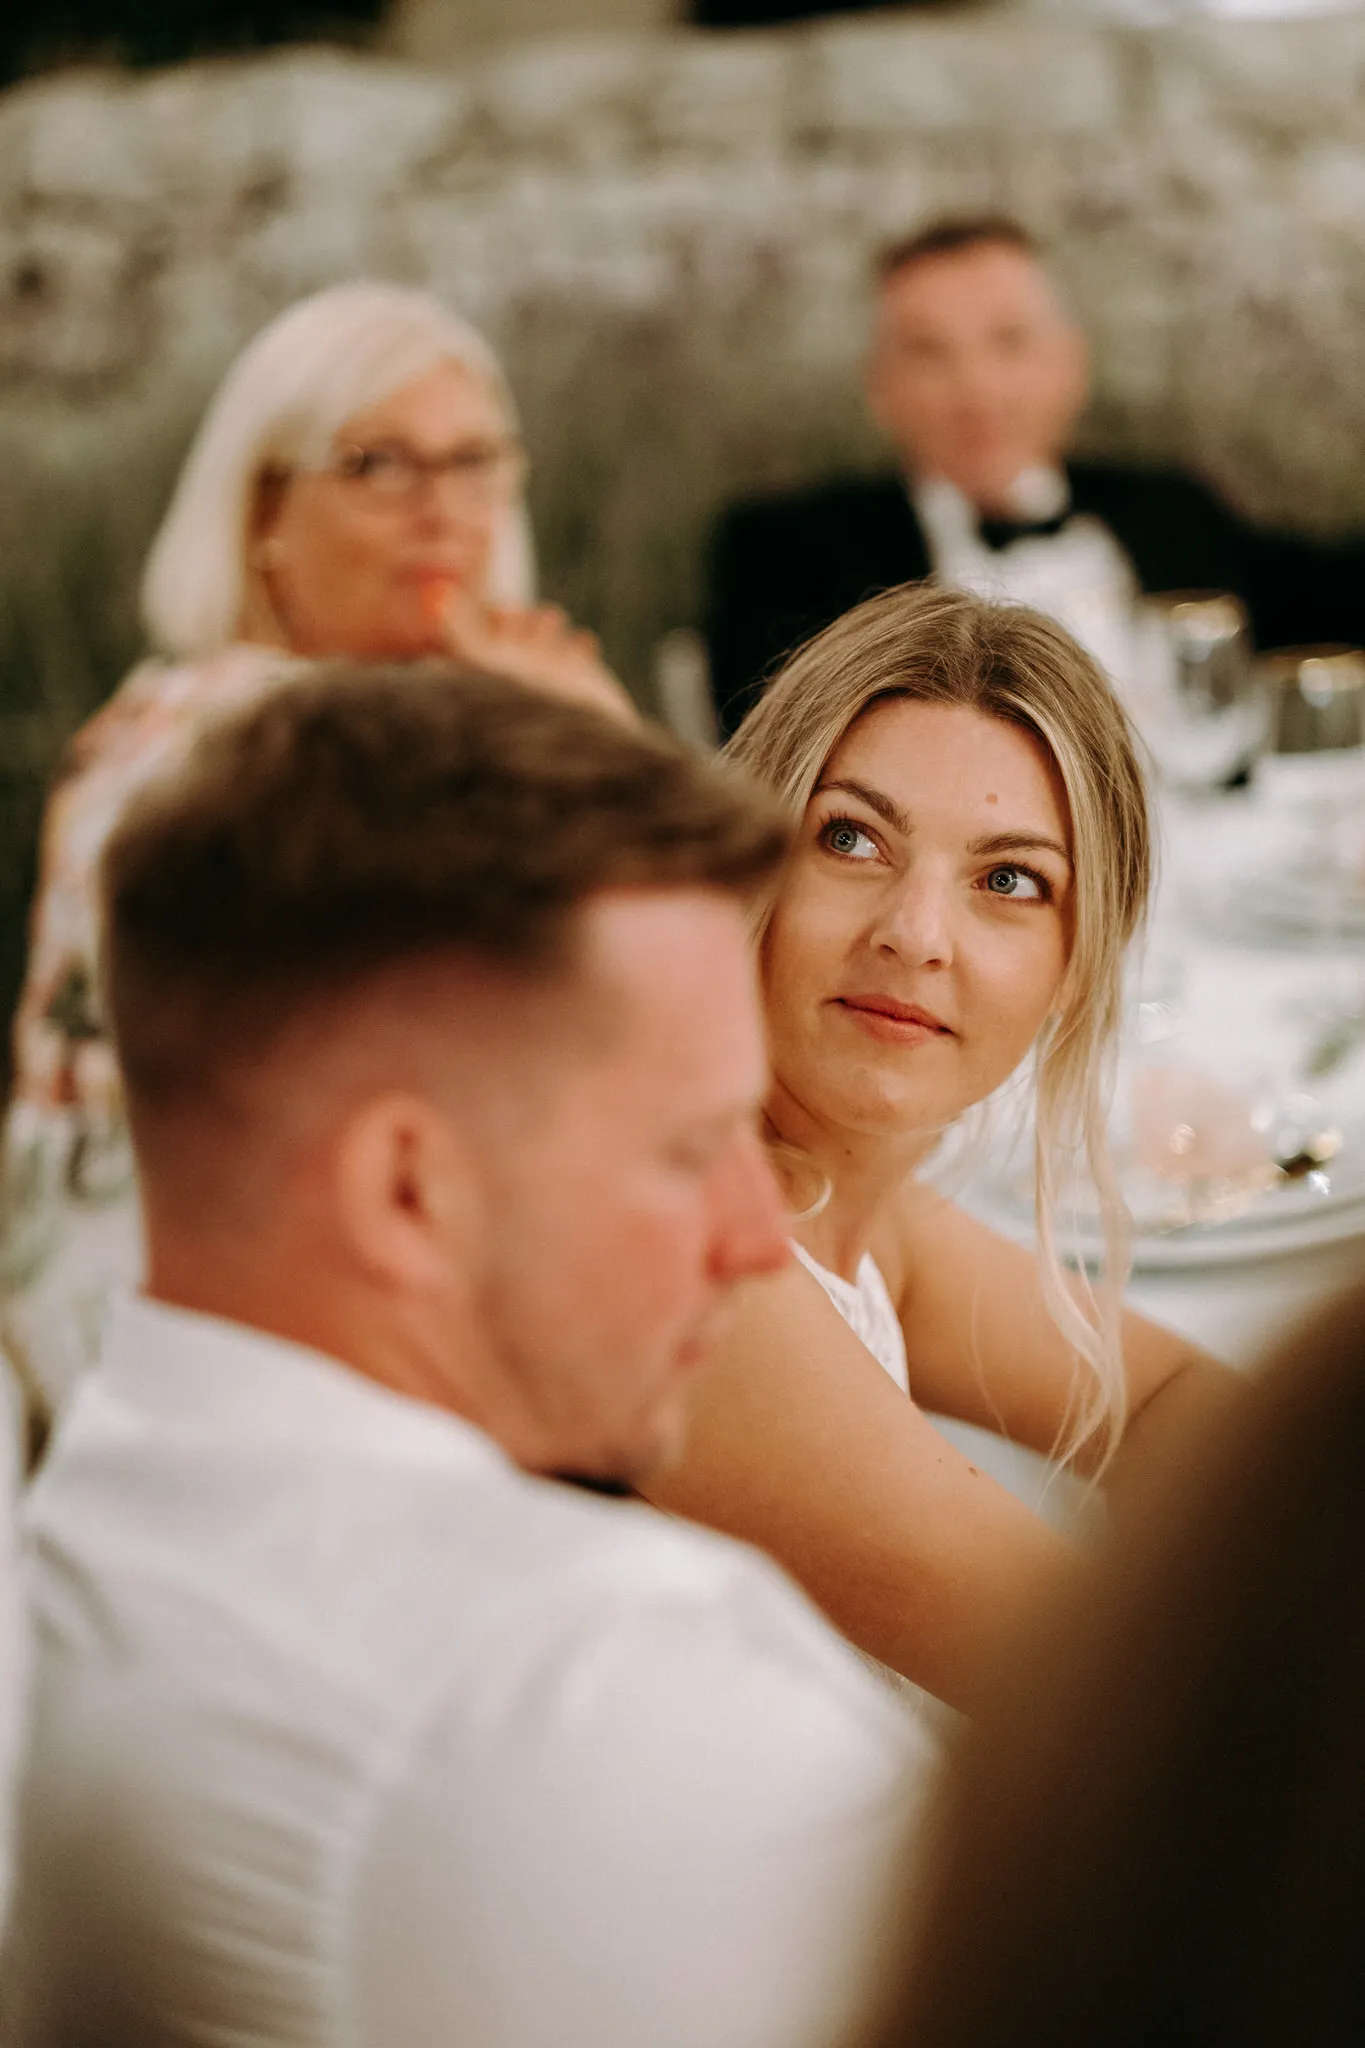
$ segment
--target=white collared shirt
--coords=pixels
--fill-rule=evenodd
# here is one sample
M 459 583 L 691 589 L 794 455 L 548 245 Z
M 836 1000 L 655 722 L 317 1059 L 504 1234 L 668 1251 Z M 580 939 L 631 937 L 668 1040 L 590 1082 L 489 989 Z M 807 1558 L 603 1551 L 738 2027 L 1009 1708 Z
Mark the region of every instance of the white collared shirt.
M 879 1916 L 930 1754 L 928 1738 L 776 1569 L 750 1549 L 644 1508 L 523 1474 L 473 1426 L 377 1387 L 342 1365 L 230 1323 L 131 1300 L 118 1306 L 102 1365 L 80 1386 L 29 1506 L 37 1700 L 25 1802 L 16 1962 L 24 2048 L 85 2039 L 76 2015 L 99 2011 L 102 2042 L 394 2048 L 810 2048 L 840 2040 L 874 1971 Z
M 1120 689 L 1129 689 L 1138 655 L 1135 640 L 1134 608 L 1140 592 L 1129 558 L 1110 529 L 1092 514 L 1074 513 L 1056 534 L 1025 536 L 996 551 L 981 538 L 977 512 L 963 493 L 945 478 L 912 480 L 909 494 L 924 534 L 933 570 L 942 582 L 990 599 L 1005 599 L 1030 606 L 1061 623 L 1085 647 Z M 1057 470 L 1029 470 L 1015 485 L 1021 518 L 1047 518 L 1064 510 L 1069 499 L 1065 477 Z

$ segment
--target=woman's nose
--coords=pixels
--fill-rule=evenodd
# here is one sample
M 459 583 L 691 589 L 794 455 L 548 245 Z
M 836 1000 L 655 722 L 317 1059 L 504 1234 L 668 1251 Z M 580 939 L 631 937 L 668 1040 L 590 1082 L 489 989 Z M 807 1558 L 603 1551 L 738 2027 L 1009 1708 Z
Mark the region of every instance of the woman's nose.
M 898 880 L 883 896 L 871 936 L 875 949 L 892 953 L 912 965 L 949 965 L 954 957 L 954 892 L 948 880 L 922 870 Z
M 464 533 L 481 532 L 492 525 L 487 506 L 472 496 L 460 477 L 444 472 L 426 474 L 414 501 L 414 517 L 427 528 Z

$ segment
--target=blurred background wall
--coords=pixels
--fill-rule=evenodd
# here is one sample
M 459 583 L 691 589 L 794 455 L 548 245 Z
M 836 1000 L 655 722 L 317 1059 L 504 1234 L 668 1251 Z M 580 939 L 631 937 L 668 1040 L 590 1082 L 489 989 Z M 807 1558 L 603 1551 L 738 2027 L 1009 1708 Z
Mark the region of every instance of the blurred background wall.
M 408 0 L 390 17 L 355 0 L 346 31 L 369 48 L 297 48 L 140 71 L 95 65 L 20 79 L 0 99 L 0 1010 L 18 966 L 18 925 L 40 784 L 65 736 L 136 654 L 136 574 L 196 417 L 220 369 L 260 322 L 305 290 L 360 273 L 428 284 L 486 330 L 505 357 L 526 417 L 544 587 L 597 629 L 632 687 L 648 695 L 651 650 L 662 631 L 697 617 L 705 533 L 718 506 L 733 494 L 879 460 L 856 395 L 869 256 L 879 241 L 942 209 L 1008 207 L 1045 239 L 1097 347 L 1097 398 L 1086 432 L 1091 449 L 1200 466 L 1251 511 L 1307 528 L 1365 524 L 1365 13 L 1286 21 L 1127 22 L 1001 7 L 719 33 L 669 24 L 652 0 L 597 0 L 590 13 L 620 32 L 584 32 L 589 0 Z M 562 7 L 566 34 L 542 32 Z
M 520 39 L 541 38 L 585 30 L 599 33 L 656 29 L 675 25 L 681 16 L 676 0 L 454 0 L 395 0 L 385 24 L 384 41 L 393 52 L 418 63 L 448 63 L 468 57 L 473 52 Z

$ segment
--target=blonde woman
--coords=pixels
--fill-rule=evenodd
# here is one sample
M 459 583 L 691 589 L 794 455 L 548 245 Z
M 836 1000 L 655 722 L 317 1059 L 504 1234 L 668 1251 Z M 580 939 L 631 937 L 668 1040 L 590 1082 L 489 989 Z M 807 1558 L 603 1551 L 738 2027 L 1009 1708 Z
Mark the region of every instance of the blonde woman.
M 15 1022 L 15 1093 L 6 1131 L 4 1232 L 0 1271 L 7 1339 L 54 1396 L 87 1358 L 109 1282 L 134 1264 L 129 1160 L 119 1115 L 117 1080 L 94 1000 L 97 929 L 94 878 L 103 841 L 133 790 L 185 746 L 205 716 L 288 674 L 299 662 L 331 656 L 399 662 L 445 655 L 629 713 L 628 699 L 603 665 L 591 635 L 573 630 L 557 608 L 534 604 L 531 539 L 522 494 L 524 463 L 512 399 L 492 350 L 467 324 L 425 293 L 361 282 L 325 290 L 288 309 L 250 343 L 229 370 L 202 423 L 146 567 L 142 613 L 155 652 L 72 742 L 45 819 L 27 978 Z
M 943 1439 L 924 1409 L 984 1426 L 1124 1488 L 1183 1445 L 1232 1376 L 1166 1332 L 1121 1310 L 1126 1222 L 1105 1145 L 1103 1077 L 1119 1018 L 1122 956 L 1143 915 L 1151 859 L 1142 775 L 1125 715 L 1096 666 L 1060 628 L 1034 613 L 923 584 L 889 592 L 848 613 L 795 656 L 731 742 L 731 757 L 783 799 L 797 832 L 795 855 L 763 924 L 759 952 L 771 1052 L 770 1139 L 792 1201 L 793 1266 L 749 1294 L 700 1384 L 684 1457 L 650 1492 L 659 1503 L 759 1543 L 786 1565 L 859 1647 L 951 1703 L 970 1707 L 1037 1594 L 1074 1568 L 1070 1546 Z M 1038 1258 L 984 1229 L 917 1175 L 946 1130 L 1031 1058 L 1036 1096 Z M 1051 1238 L 1057 1187 L 1083 1160 L 1098 1189 L 1111 1251 L 1100 1288 L 1063 1274 Z

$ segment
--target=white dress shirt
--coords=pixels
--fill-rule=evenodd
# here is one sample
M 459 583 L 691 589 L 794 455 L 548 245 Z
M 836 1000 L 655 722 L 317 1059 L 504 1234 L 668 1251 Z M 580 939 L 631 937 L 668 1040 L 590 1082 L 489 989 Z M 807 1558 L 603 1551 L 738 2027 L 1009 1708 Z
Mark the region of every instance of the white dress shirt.
M 947 479 L 918 479 L 909 486 L 912 502 L 924 533 L 933 570 L 943 583 L 991 599 L 1009 599 L 1040 611 L 1068 629 L 1121 689 L 1128 689 L 1136 659 L 1134 610 L 1139 594 L 1136 576 L 1125 550 L 1107 526 L 1092 514 L 1072 514 L 1056 534 L 1028 535 L 997 551 L 981 538 L 977 512 L 963 493 Z M 1046 519 L 1065 511 L 1070 496 L 1065 478 L 1058 470 L 1040 469 L 1026 472 L 1015 485 L 1020 517 Z
M 926 1735 L 775 1568 L 753 1551 L 645 1508 L 521 1473 L 484 1434 L 438 1409 L 390 1394 L 337 1363 L 238 1326 L 135 1300 L 118 1305 L 102 1364 L 79 1388 L 30 1504 L 37 1707 L 25 1795 L 14 1968 L 19 2021 L 4 2038 L 35 2048 L 118 2042 L 346 2048 L 809 2048 L 841 2041 L 876 1970 L 881 1921 L 931 1747 Z

